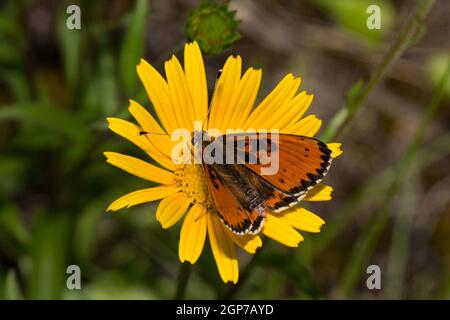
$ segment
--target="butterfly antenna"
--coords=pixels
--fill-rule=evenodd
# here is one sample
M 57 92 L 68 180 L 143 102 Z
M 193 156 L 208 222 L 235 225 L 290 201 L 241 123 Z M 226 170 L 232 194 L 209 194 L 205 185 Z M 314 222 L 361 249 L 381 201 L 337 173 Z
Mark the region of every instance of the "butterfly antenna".
M 205 129 L 205 125 L 209 122 L 209 118 L 210 114 L 213 104 L 216 94 L 217 89 L 218 91 L 218 82 L 222 73 L 222 69 L 221 69 L 219 70 L 218 71 L 216 77 L 211 100 L 202 126 L 202 131 L 206 130 Z
M 171 137 L 173 135 L 183 135 L 183 133 L 172 133 L 172 134 L 157 132 L 140 131 L 138 132 L 138 136 L 147 135 L 154 135 L 167 136 Z
M 138 133 L 139 136 L 146 135 L 164 135 L 169 136 L 169 134 L 165 133 L 156 132 L 140 131 Z

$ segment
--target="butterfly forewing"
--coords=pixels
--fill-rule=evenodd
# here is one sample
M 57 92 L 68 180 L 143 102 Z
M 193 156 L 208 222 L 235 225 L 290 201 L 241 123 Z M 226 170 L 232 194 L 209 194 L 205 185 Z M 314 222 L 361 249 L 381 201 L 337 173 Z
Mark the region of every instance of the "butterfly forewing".
M 297 198 L 297 202 L 304 198 L 307 192 L 320 182 L 327 173 L 330 167 L 332 159 L 330 149 L 322 142 L 314 138 L 284 134 L 278 134 L 276 147 L 272 148 L 270 156 L 271 161 L 278 161 L 278 169 L 274 174 L 268 175 L 261 175 L 262 169 L 273 164 L 252 163 L 246 162 L 244 165 L 276 189 L 283 193 Z M 271 207 L 278 207 L 273 211 L 280 211 L 289 207 L 289 203 L 283 206 L 283 202 L 288 202 L 284 200 Z M 255 132 L 254 139 L 258 139 L 259 134 Z M 238 134 L 235 139 L 244 139 Z M 268 137 L 269 141 L 273 136 L 269 133 Z

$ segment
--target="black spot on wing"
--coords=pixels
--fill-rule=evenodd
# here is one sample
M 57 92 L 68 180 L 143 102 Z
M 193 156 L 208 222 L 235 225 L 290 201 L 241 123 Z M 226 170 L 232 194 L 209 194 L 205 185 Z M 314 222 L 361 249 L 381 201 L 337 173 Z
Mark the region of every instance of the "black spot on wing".
M 326 170 L 323 168 L 319 169 L 316 169 L 317 174 L 322 177 L 323 177 L 324 174 Z
M 320 176 L 312 174 L 313 173 L 307 173 L 308 178 L 313 182 L 316 182 L 320 177 Z
M 319 147 L 319 150 L 324 154 L 329 157 L 331 154 L 331 150 L 327 148 L 321 147 Z
M 314 182 L 310 181 L 311 180 L 306 180 L 302 179 L 301 182 L 301 188 L 305 190 L 309 188 L 310 186 L 314 185 Z
M 281 208 L 289 208 L 293 204 L 298 202 L 297 198 L 292 196 L 289 196 L 282 199 L 282 200 L 275 203 L 273 207 L 273 210 L 278 210 Z
M 264 216 L 260 215 L 254 220 L 250 230 L 250 233 L 254 233 L 260 229 L 261 225 L 262 224 L 264 220 Z

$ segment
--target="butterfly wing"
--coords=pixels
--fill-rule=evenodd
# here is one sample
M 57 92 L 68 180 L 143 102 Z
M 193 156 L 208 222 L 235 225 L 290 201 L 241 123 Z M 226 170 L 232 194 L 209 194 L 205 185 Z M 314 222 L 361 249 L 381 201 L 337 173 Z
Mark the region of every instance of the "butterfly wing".
M 328 171 L 331 164 L 331 151 L 324 143 L 316 139 L 307 137 L 283 134 L 277 134 L 276 138 L 270 134 L 262 136 L 257 133 L 252 134 L 241 134 L 225 135 L 223 139 L 215 143 L 233 143 L 235 154 L 234 164 L 203 164 L 213 202 L 219 217 L 230 230 L 237 234 L 257 234 L 262 228 L 265 218 L 265 210 L 267 209 L 277 212 L 283 211 L 301 201 L 309 190 L 319 183 Z M 272 162 L 266 163 L 263 159 L 278 159 L 278 169 L 273 175 L 261 175 L 262 169 L 272 166 Z M 257 147 L 265 143 L 266 158 Z M 250 162 L 253 153 L 256 161 Z M 240 154 L 244 159 L 238 159 Z M 251 149 L 256 145 L 256 150 Z M 222 163 L 226 163 L 225 157 Z
M 265 216 L 264 207 L 260 204 L 264 201 L 257 192 L 248 182 L 245 176 L 240 173 L 235 165 L 203 165 L 211 197 L 217 212 L 224 225 L 233 232 L 240 235 L 245 234 L 257 234 L 262 228 Z
M 294 205 L 300 201 L 306 196 L 307 192 L 319 183 L 327 173 L 331 165 L 332 158 L 331 151 L 326 144 L 316 139 L 304 136 L 299 136 L 287 134 L 277 134 L 276 137 L 269 133 L 262 136 L 258 133 L 250 134 L 236 134 L 229 138 L 234 141 L 235 152 L 239 155 L 239 146 L 244 146 L 244 150 L 240 150 L 245 156 L 244 166 L 250 170 L 271 187 L 273 192 L 266 199 L 266 206 L 270 209 L 276 212 L 282 211 Z M 270 167 L 273 163 L 270 162 L 266 164 L 262 161 L 261 144 L 268 144 L 265 149 L 268 155 L 268 159 L 274 161 L 278 158 L 278 169 L 274 174 L 266 175 L 261 175 L 262 169 Z M 252 158 L 252 154 L 256 155 L 256 163 L 250 163 L 248 160 Z M 258 150 L 251 150 L 254 145 L 258 145 Z M 254 143 L 254 140 L 258 140 L 258 144 Z

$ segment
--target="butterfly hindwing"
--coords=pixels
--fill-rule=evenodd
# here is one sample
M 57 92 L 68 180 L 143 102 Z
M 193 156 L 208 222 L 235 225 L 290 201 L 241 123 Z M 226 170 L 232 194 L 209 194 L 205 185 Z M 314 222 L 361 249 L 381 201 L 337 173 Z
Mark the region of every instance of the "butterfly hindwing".
M 264 209 L 260 204 L 264 201 L 258 195 L 253 187 L 247 183 L 245 176 L 241 175 L 234 165 L 209 165 L 203 164 L 211 197 L 218 215 L 225 225 L 233 232 L 237 234 L 257 234 L 263 226 L 265 215 Z
M 252 171 L 244 165 L 237 165 L 240 169 L 243 175 L 247 176 L 251 184 L 255 188 L 262 199 L 261 200 L 265 208 L 270 210 L 275 211 L 283 207 L 290 207 L 298 202 L 297 197 L 293 196 L 281 191 L 269 183 L 265 180 L 259 175 Z

